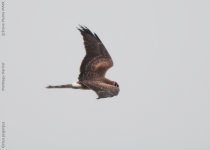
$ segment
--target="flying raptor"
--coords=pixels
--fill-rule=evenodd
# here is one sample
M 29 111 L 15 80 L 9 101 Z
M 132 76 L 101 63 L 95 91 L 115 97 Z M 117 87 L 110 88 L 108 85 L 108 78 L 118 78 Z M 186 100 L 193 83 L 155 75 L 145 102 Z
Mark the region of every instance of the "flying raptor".
M 98 96 L 98 99 L 103 98 L 112 97 L 118 95 L 119 91 L 120 91 L 118 83 L 109 79 L 105 78 L 105 73 L 106 75 L 107 70 L 113 66 L 113 62 L 111 57 L 102 42 L 97 35 L 97 34 L 91 32 L 88 28 L 84 26 L 80 26 L 78 29 L 83 37 L 86 54 L 83 60 L 82 61 L 80 68 L 80 72 L 77 83 L 55 86 L 49 86 L 46 88 L 63 88 L 84 89 L 88 89 L 92 90 L 96 92 Z

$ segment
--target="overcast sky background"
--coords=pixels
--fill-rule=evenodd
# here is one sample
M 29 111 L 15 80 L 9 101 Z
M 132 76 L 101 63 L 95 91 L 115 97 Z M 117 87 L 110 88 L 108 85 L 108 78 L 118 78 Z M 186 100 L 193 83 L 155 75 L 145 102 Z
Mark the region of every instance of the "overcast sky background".
M 143 1 L 139 0 L 116 1 L 108 0 L 104 1 L 94 0 L 85 1 L 79 0 L 62 0 L 58 1 L 48 0 L 20 0 L 16 1 L 6 1 L 6 36 L 0 38 L 1 50 L 0 61 L 5 63 L 6 78 L 5 91 L 1 92 L 0 111 L 0 120 L 6 122 L 6 149 L 11 150 L 115 150 L 210 150 L 210 121 L 209 117 L 210 111 L 210 32 L 210 1 L 206 0 L 147 0 Z M 51 84 L 64 84 L 77 81 L 80 64 L 85 54 L 82 37 L 76 28 L 79 24 L 84 25 L 96 32 L 108 50 L 114 61 L 114 67 L 108 71 L 107 77 L 118 82 L 120 86 L 120 94 L 116 97 L 96 100 L 97 96 L 93 91 L 86 91 L 67 89 L 48 90 L 44 88 Z

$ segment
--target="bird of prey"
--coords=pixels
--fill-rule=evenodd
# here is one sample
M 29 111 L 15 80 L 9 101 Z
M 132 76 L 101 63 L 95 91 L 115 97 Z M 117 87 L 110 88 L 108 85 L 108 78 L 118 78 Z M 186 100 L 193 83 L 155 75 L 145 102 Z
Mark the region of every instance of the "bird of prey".
M 118 95 L 119 91 L 120 91 L 118 83 L 109 79 L 105 78 L 105 73 L 106 75 L 107 70 L 113 66 L 113 62 L 111 57 L 102 42 L 97 35 L 97 34 L 91 32 L 88 28 L 84 26 L 80 26 L 78 29 L 83 37 L 86 54 L 83 60 L 82 61 L 80 68 L 80 72 L 77 83 L 55 86 L 49 86 L 46 88 L 63 88 L 84 89 L 89 89 L 95 91 L 98 96 L 98 98 L 96 99 L 111 97 Z

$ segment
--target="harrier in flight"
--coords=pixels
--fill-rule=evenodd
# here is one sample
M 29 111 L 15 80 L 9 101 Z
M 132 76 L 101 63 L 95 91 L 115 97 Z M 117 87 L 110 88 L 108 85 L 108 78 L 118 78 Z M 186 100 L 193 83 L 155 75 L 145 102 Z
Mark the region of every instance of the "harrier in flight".
M 80 80 L 75 83 L 65 85 L 53 86 L 49 86 L 46 88 L 63 88 L 84 89 L 88 89 L 92 90 L 96 92 L 98 96 L 98 99 L 102 98 L 111 97 L 118 95 L 119 91 L 120 91 L 118 83 L 109 79 L 105 78 L 105 73 L 106 75 L 107 70 L 113 66 L 113 62 L 111 57 L 102 42 L 96 34 L 91 32 L 87 27 L 80 26 L 78 29 L 83 37 L 86 54 L 81 64 L 80 69 L 80 73 L 78 79 L 78 80 Z

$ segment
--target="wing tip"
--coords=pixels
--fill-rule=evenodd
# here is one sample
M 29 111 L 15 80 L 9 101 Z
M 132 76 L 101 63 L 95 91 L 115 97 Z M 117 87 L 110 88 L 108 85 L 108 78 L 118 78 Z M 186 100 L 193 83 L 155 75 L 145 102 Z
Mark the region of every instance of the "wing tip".
M 83 26 L 79 24 L 78 26 L 80 27 L 76 27 L 84 37 L 85 34 L 88 34 L 92 36 L 97 39 L 97 40 L 101 42 L 100 38 L 98 37 L 96 33 L 91 32 L 91 31 L 88 27 L 84 26 Z

